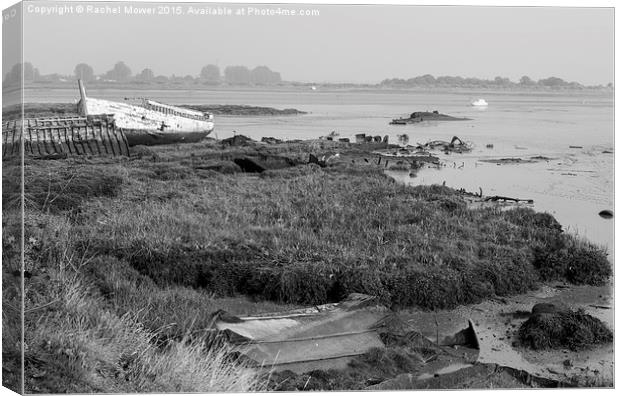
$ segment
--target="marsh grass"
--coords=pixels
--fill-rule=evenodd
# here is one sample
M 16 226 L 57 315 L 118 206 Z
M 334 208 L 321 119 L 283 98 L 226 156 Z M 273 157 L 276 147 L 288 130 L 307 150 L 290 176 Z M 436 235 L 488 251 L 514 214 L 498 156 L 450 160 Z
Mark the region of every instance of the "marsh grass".
M 581 283 L 597 283 L 605 279 L 611 267 L 600 249 L 563 233 L 553 217 L 526 209 L 504 211 L 492 209 L 470 210 L 454 191 L 441 186 L 409 187 L 397 184 L 371 163 L 356 164 L 343 160 L 324 168 L 311 164 L 263 172 L 259 176 L 241 173 L 230 165 L 236 156 L 281 155 L 301 161 L 310 152 L 330 154 L 334 142 L 226 148 L 210 140 L 199 144 L 156 147 L 127 159 L 73 159 L 62 161 L 30 161 L 26 167 L 25 265 L 31 276 L 26 280 L 27 388 L 30 392 L 98 392 L 260 390 L 263 381 L 224 351 L 208 348 L 212 313 L 220 309 L 240 315 L 336 301 L 354 291 L 374 295 L 392 307 L 447 308 L 495 296 L 521 293 L 534 287 L 542 280 L 555 277 Z M 4 230 L 19 227 L 18 210 L 8 205 L 3 213 Z M 15 241 L 3 240 L 3 259 L 17 256 Z M 195 377 L 195 373 L 218 373 L 218 378 Z M 569 267 L 559 266 L 557 257 L 568 258 Z M 17 185 L 18 181 L 3 179 L 3 185 Z M 15 197 L 3 196 L 3 202 L 14 203 Z M 585 256 L 591 264 L 578 265 Z

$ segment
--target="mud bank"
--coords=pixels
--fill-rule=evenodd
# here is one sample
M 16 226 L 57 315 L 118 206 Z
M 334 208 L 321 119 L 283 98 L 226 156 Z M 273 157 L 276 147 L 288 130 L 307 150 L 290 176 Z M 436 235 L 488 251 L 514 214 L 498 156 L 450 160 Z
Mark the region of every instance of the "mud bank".
M 210 113 L 221 116 L 273 116 L 296 115 L 306 114 L 305 112 L 295 109 L 278 109 L 270 107 L 243 105 L 212 104 L 214 105 L 178 105 L 184 107 Z M 24 114 L 25 118 L 44 117 L 78 116 L 77 104 L 71 103 L 24 103 Z M 17 105 L 3 107 L 2 111 L 4 120 L 20 118 L 21 114 L 21 107 Z
M 614 363 L 613 344 L 605 344 L 586 351 L 572 351 L 566 348 L 551 350 L 537 351 L 521 346 L 518 341 L 518 329 L 527 320 L 534 305 L 540 303 L 549 303 L 574 309 L 581 308 L 607 325 L 613 332 L 613 284 L 608 284 L 600 287 L 567 285 L 563 283 L 553 283 L 528 293 L 516 296 L 498 298 L 473 305 L 462 306 L 455 309 L 433 312 L 414 310 L 402 310 L 401 315 L 406 321 L 431 340 L 440 339 L 453 333 L 471 320 L 475 323 L 480 342 L 479 363 L 497 364 L 528 372 L 533 375 L 575 384 L 577 386 L 609 386 L 613 381 Z

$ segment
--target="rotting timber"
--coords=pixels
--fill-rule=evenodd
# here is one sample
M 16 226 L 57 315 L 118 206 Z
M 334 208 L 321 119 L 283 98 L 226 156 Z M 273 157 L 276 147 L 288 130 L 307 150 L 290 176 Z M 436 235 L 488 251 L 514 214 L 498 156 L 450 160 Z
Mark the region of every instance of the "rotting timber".
M 21 155 L 21 147 L 23 143 L 24 155 L 31 157 L 48 159 L 61 158 L 74 155 L 109 156 L 129 156 L 129 146 L 125 135 L 117 128 L 113 117 L 103 115 L 101 116 L 71 117 L 39 118 L 11 120 L 4 122 L 2 128 L 3 158 L 7 158 Z

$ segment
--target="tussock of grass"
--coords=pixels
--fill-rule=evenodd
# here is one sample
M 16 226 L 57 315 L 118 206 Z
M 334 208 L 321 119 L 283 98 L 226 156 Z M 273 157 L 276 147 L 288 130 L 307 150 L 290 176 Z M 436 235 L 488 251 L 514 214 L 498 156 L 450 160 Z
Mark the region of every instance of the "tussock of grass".
M 569 310 L 552 313 L 535 314 L 522 324 L 519 330 L 519 338 L 522 344 L 533 349 L 568 348 L 572 350 L 580 350 L 589 348 L 596 345 L 613 341 L 613 333 L 598 319 L 591 316 L 581 309 L 576 311 Z
M 77 209 L 81 203 L 88 199 L 101 196 L 108 197 L 114 197 L 118 192 L 123 181 L 123 168 L 117 166 L 103 165 L 95 166 L 69 167 L 64 164 L 49 161 L 44 167 L 37 163 L 27 164 L 24 169 L 24 196 L 26 207 L 44 212 L 50 211 L 56 213 L 69 210 Z M 8 182 L 19 183 L 19 179 L 11 178 Z
M 538 268 L 544 280 L 565 279 L 574 284 L 603 285 L 612 274 L 612 270 L 607 259 L 607 254 L 601 249 L 585 239 L 580 239 L 576 237 L 564 237 L 556 243 L 556 249 L 549 251 L 545 251 L 540 248 L 536 251 L 536 260 L 535 264 Z

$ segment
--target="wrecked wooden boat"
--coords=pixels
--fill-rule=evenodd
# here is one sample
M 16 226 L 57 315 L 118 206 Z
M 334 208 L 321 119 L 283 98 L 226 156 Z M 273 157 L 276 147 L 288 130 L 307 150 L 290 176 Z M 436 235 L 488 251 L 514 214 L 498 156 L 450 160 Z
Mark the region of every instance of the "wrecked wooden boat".
M 440 113 L 436 110 L 431 112 L 412 112 L 409 118 L 404 118 L 394 119 L 388 124 L 395 125 L 403 125 L 423 122 L 424 121 L 461 121 L 472 120 L 469 118 L 464 117 L 460 118 Z
M 272 371 L 282 371 L 289 370 L 296 373 L 304 373 L 314 370 L 345 369 L 353 359 L 376 348 L 386 348 L 385 340 L 406 335 L 408 325 L 400 320 L 395 313 L 379 303 L 376 297 L 356 293 L 352 293 L 348 298 L 338 303 L 282 312 L 246 317 L 235 317 L 223 311 L 217 312 L 214 317 L 214 327 L 250 361 L 255 367 Z M 441 345 L 471 345 L 473 349 L 478 349 L 478 344 L 472 323 L 470 327 L 444 340 Z
M 385 346 L 377 333 L 382 321 L 390 315 L 390 311 L 377 303 L 375 298 L 359 294 L 353 294 L 346 300 L 337 304 L 329 304 L 310 308 L 250 317 L 235 318 L 228 315 L 218 315 L 215 325 L 219 331 L 224 331 L 229 341 L 240 347 L 244 355 L 252 361 L 256 367 L 278 370 L 290 370 L 294 372 L 301 373 L 317 369 L 344 368 L 353 357 L 368 352 L 371 348 Z
M 200 141 L 210 134 L 214 128 L 214 119 L 213 114 L 170 105 L 161 103 L 145 98 L 125 99 L 125 102 L 118 102 L 107 100 L 87 97 L 84 85 L 81 80 L 78 80 L 80 95 L 80 100 L 78 104 L 78 111 L 82 116 L 97 115 L 113 115 L 117 126 L 125 135 L 130 146 L 141 145 L 152 145 L 176 143 L 188 143 Z
M 32 158 L 55 159 L 76 155 L 103 156 L 129 156 L 129 147 L 125 134 L 116 127 L 114 117 L 106 115 L 98 115 L 100 116 L 32 118 L 12 120 L 4 122 L 2 126 L 3 158 L 10 158 L 22 155 L 22 144 L 24 155 Z

